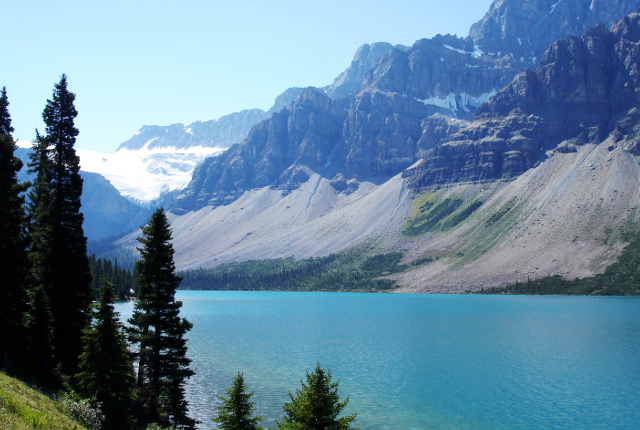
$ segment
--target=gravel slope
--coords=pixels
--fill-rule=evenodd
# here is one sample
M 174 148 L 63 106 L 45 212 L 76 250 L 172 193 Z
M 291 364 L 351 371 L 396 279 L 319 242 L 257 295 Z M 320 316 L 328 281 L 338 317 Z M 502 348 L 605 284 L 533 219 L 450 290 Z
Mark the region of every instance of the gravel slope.
M 536 168 L 530 170 L 512 182 L 495 185 L 487 191 L 489 198 L 476 215 L 456 231 L 434 237 L 430 240 L 407 241 L 403 246 L 414 255 L 443 255 L 438 261 L 395 276 L 402 286 L 398 292 L 458 292 L 514 283 L 556 274 L 569 278 L 590 276 L 604 271 L 617 257 L 623 248 L 622 232 L 638 221 L 637 207 L 640 201 L 640 167 L 633 156 L 619 148 L 611 150 L 606 143 L 581 147 L 577 153 L 567 154 L 556 153 Z M 488 228 L 486 221 L 496 208 L 514 198 L 517 204 L 501 223 Z M 454 193 L 469 192 L 469 186 L 461 186 L 447 191 Z

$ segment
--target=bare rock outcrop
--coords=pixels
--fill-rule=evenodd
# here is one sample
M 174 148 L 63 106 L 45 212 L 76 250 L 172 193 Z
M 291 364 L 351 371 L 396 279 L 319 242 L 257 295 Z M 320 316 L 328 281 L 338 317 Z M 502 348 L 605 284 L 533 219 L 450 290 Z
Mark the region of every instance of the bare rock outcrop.
M 535 72 L 527 70 L 519 74 L 512 82 L 479 108 L 473 123 L 452 136 L 447 143 L 428 152 L 419 166 L 404 173 L 414 188 L 438 184 L 492 180 L 516 177 L 543 160 L 546 152 L 563 144 L 560 150 L 564 151 L 572 145 L 583 145 L 589 143 L 600 143 L 612 133 L 617 133 L 619 141 L 634 129 L 640 103 L 638 67 L 640 63 L 640 13 L 634 13 L 614 24 L 610 31 L 603 24 L 590 29 L 581 37 L 570 36 L 551 45 Z

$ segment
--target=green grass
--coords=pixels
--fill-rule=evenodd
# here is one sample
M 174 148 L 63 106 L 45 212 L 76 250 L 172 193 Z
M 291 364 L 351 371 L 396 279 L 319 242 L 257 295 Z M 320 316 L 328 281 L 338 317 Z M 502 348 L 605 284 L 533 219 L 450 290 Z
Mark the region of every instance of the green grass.
M 22 382 L 3 373 L 0 373 L 0 430 L 46 429 L 75 429 L 80 430 L 86 429 L 64 413 L 62 405 Z
M 486 221 L 487 226 L 491 226 L 497 223 L 507 213 L 512 209 L 516 202 L 516 198 L 513 198 L 510 200 L 496 212 Z
M 402 231 L 405 236 L 418 236 L 428 232 L 449 230 L 455 228 L 475 212 L 484 203 L 481 199 L 477 199 L 465 204 L 465 199 L 457 196 L 450 196 L 440 201 L 437 200 L 437 194 L 428 192 L 415 197 L 411 214 Z

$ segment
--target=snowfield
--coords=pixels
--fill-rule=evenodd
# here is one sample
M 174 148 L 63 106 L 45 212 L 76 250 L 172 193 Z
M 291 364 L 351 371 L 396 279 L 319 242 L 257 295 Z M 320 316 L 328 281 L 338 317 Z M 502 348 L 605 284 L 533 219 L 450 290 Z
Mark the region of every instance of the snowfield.
M 75 149 L 80 159 L 80 166 L 82 171 L 97 173 L 103 176 L 125 197 L 140 204 L 144 205 L 156 200 L 164 194 L 185 188 L 191 179 L 193 171 L 205 158 L 220 154 L 225 149 L 217 147 L 212 148 L 199 146 L 183 149 L 168 147 L 148 149 L 151 140 L 142 148 L 138 150 L 121 149 L 111 154 Z M 18 141 L 18 146 L 22 148 L 31 148 L 32 142 Z

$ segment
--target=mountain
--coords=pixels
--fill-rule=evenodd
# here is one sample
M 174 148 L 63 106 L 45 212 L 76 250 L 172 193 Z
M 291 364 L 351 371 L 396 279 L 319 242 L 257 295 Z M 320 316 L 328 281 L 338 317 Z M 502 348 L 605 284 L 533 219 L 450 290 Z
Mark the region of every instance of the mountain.
M 136 230 L 147 223 L 152 211 L 140 206 L 122 197 L 118 191 L 109 181 L 99 174 L 81 171 L 81 175 L 83 179 L 83 188 L 81 212 L 84 214 L 85 220 L 83 225 L 85 233 L 89 241 L 97 241 L 116 236 L 120 236 L 124 233 Z
M 435 264 L 428 264 L 396 277 L 405 286 L 402 291 L 456 291 L 520 282 L 552 274 L 574 277 L 600 273 L 614 261 L 625 241 L 625 235 L 637 230 L 640 183 L 640 166 L 637 161 L 640 98 L 637 71 L 640 60 L 640 13 L 634 13 L 614 24 L 610 32 L 603 24 L 593 28 L 580 38 L 570 36 L 553 44 L 546 52 L 536 71 L 525 71 L 478 110 L 476 118 L 470 125 L 452 136 L 449 142 L 429 152 L 417 166 L 404 172 L 408 187 L 425 196 L 430 196 L 437 206 L 447 198 L 458 199 L 480 203 L 465 224 L 444 235 L 432 230 L 429 242 L 414 243 L 406 248 L 419 255 L 444 256 Z M 428 218 L 431 209 L 424 205 L 422 213 L 413 219 Z M 446 249 L 455 249 L 455 254 L 447 253 Z
M 336 100 L 320 90 L 307 88 L 289 108 L 255 126 L 245 141 L 197 168 L 191 182 L 171 208 L 179 267 L 210 267 L 226 261 L 292 256 L 299 258 L 330 254 L 363 243 L 381 250 L 401 250 L 416 267 L 395 277 L 405 291 L 446 292 L 500 285 L 553 274 L 571 277 L 600 273 L 616 258 L 637 221 L 640 169 L 636 160 L 639 100 L 636 96 L 640 15 L 633 13 L 608 29 L 604 24 L 554 43 L 542 54 L 536 70 L 524 70 L 510 55 L 499 57 L 486 54 L 473 40 L 444 36 L 419 41 L 406 51 L 393 49 L 385 53 L 366 76 L 359 92 Z
M 551 43 L 568 35 L 581 35 L 588 29 L 599 24 L 609 27 L 616 21 L 640 7 L 637 1 L 627 0 L 538 0 L 534 1 L 524 0 L 498 0 L 493 2 L 484 18 L 472 26 L 468 37 L 490 55 L 495 56 L 508 55 L 529 67 L 534 67 Z
M 349 67 L 337 77 L 331 85 L 323 89 L 328 96 L 334 99 L 339 99 L 347 95 L 356 93 L 360 90 L 365 79 L 368 73 L 377 63 L 383 55 L 394 49 L 402 51 L 406 51 L 410 48 L 400 45 L 394 46 L 385 42 L 380 42 L 376 43 L 363 45 L 357 50 Z
M 583 30 L 603 12 L 602 19 L 612 20 L 616 13 L 640 6 L 640 2 L 618 2 L 614 8 L 612 2 L 582 1 L 551 3 L 507 0 L 494 2 L 486 16 L 472 27 L 469 37 L 461 38 L 449 35 L 420 40 L 411 47 L 397 49 L 388 44 L 364 45 L 356 54 L 352 66 L 323 91 L 310 88 L 304 91 L 293 104 L 254 128 L 245 141 L 233 147 L 221 158 L 205 160 L 194 173 L 193 180 L 172 205 L 174 213 L 184 213 L 210 205 L 228 204 L 249 190 L 265 186 L 290 191 L 308 179 L 302 165 L 342 186 L 342 178 L 353 181 L 351 189 L 361 180 L 381 181 L 399 173 L 442 144 L 474 118 L 479 107 L 509 83 L 528 64 L 533 64 L 537 54 L 523 61 L 513 55 L 484 52 L 510 40 L 515 42 L 525 34 L 532 47 L 544 44 L 552 36 L 538 32 L 542 25 L 552 25 L 556 34 L 566 31 Z M 511 175 L 519 174 L 533 165 L 526 151 L 524 160 L 515 158 L 507 162 L 507 169 L 514 169 Z M 523 22 L 517 35 L 512 30 L 513 22 Z M 369 64 L 374 66 L 364 73 Z
M 130 139 L 120 145 L 118 149 L 138 150 L 144 147 L 151 149 L 166 147 L 172 147 L 178 149 L 183 149 L 195 146 L 225 148 L 244 139 L 249 131 L 254 125 L 268 117 L 268 113 L 260 109 L 251 109 L 226 115 L 218 119 L 206 121 L 196 121 L 184 124 L 173 124 L 169 126 L 145 125 Z
M 602 24 L 589 30 L 581 37 L 570 36 L 554 43 L 547 49 L 536 71 L 525 70 L 480 108 L 472 124 L 450 137 L 448 142 L 426 153 L 420 165 L 403 173 L 414 188 L 456 182 L 483 181 L 517 177 L 546 158 L 547 151 L 576 152 L 579 145 L 598 144 L 610 138 L 612 143 L 624 142 L 625 149 L 634 155 L 640 155 L 634 139 L 628 140 L 630 129 L 637 122 L 640 97 L 637 93 L 640 84 L 636 70 L 639 58 L 637 49 L 636 22 L 637 14 L 633 14 L 614 24 L 611 32 Z

